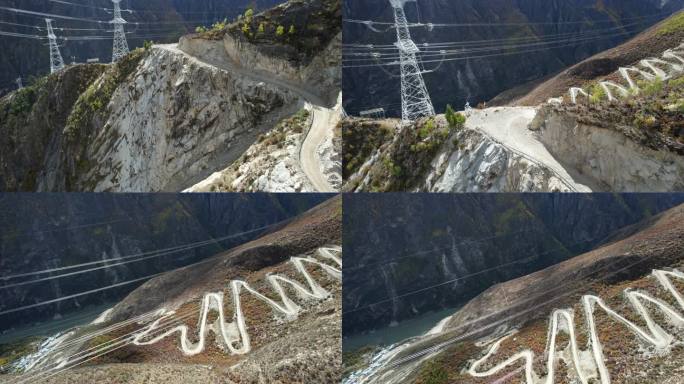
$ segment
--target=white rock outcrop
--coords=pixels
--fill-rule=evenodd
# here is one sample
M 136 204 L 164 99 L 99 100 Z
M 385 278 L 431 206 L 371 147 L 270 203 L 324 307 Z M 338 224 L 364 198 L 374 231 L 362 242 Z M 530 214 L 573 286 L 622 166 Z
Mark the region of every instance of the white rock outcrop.
M 99 131 L 93 133 L 91 142 L 85 144 L 84 155 L 86 166 L 78 182 L 95 191 L 178 191 L 205 178 L 221 165 L 232 163 L 253 143 L 258 135 L 271 129 L 277 121 L 296 112 L 299 98 L 287 90 L 206 64 L 178 50 L 175 45 L 154 46 L 138 67 L 130 81 L 117 88 L 108 107 L 111 112 Z

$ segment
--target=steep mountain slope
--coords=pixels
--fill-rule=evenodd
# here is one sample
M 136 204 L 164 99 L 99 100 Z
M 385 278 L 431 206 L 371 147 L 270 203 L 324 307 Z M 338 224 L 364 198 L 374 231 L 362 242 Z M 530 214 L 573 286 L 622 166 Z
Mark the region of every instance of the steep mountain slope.
M 281 229 L 195 265 L 167 273 L 149 281 L 129 295 L 104 316 L 101 323 L 81 326 L 70 331 L 39 358 L 33 357 L 26 377 L 53 383 L 86 383 L 99 376 L 107 377 L 109 382 L 142 380 L 144 376 L 156 383 L 189 383 L 306 382 L 339 383 L 341 308 L 341 247 L 341 198 L 337 197 L 305 213 Z M 64 370 L 81 364 L 86 363 L 84 367 Z M 175 371 L 171 377 L 162 372 Z
M 350 334 L 384 327 L 392 323 L 408 319 L 420 313 L 459 306 L 495 283 L 526 275 L 595 248 L 621 228 L 635 223 L 682 202 L 683 195 L 611 195 L 597 194 L 577 196 L 569 195 L 513 195 L 459 194 L 451 195 L 393 194 L 381 196 L 363 194 L 345 197 L 345 246 L 347 262 L 344 269 L 345 307 L 344 331 Z M 398 301 L 388 298 L 407 294 Z M 437 285 L 434 289 L 424 289 Z
M 601 52 L 566 69 L 535 87 L 522 97 L 515 99 L 510 99 L 503 94 L 491 101 L 491 105 L 512 105 L 533 106 L 543 103 L 552 98 L 566 95 L 570 87 L 580 87 L 590 82 L 604 78 L 616 71 L 617 68 L 630 66 L 644 59 L 651 57 L 658 57 L 668 49 L 675 47 L 684 40 L 684 29 L 680 28 L 684 14 L 680 12 L 676 17 L 667 19 L 657 24 L 630 40 L 611 49 Z
M 2 228 L 0 238 L 0 264 L 2 287 L 0 294 L 0 312 L 83 292 L 112 284 L 122 283 L 196 262 L 274 230 L 278 227 L 262 228 L 290 218 L 322 202 L 327 196 L 306 195 L 289 197 L 258 195 L 248 198 L 236 196 L 186 195 L 181 196 L 167 195 L 160 196 L 110 195 L 97 196 L 81 195 L 15 195 L 5 195 L 0 200 L 1 221 L 10 227 Z M 36 323 L 48 322 L 88 306 L 104 304 L 119 300 L 142 282 L 133 282 L 92 295 L 88 295 L 3 315 L 0 319 L 1 332 L 10 332 L 14 328 L 28 325 L 27 318 Z M 20 276 L 27 273 L 84 264 L 81 268 L 56 270 L 49 274 Z M 110 268 L 87 271 L 108 264 Z M 60 278 L 44 279 L 56 275 L 66 275 Z M 3 277 L 21 275 L 15 279 Z M 136 256 L 146 257 L 137 261 Z
M 536 88 L 522 101 L 543 103 L 532 107 L 502 107 L 469 109 L 461 113 L 462 124 L 454 124 L 441 115 L 398 127 L 395 122 L 385 121 L 380 124 L 395 126 L 369 144 L 362 144 L 362 127 L 368 120 L 351 118 L 344 124 L 343 137 L 350 143 L 345 152 L 345 190 L 354 191 L 506 192 L 595 191 L 640 192 L 680 191 L 684 186 L 684 131 L 682 109 L 684 102 L 684 26 L 684 13 L 680 12 L 621 46 L 577 65 Z M 511 95 L 502 95 L 497 100 L 503 104 Z
M 437 112 L 444 112 L 446 104 L 461 107 L 468 101 L 473 106 L 516 86 L 549 76 L 594 54 L 613 47 L 642 31 L 683 6 L 683 1 L 635 0 L 516 0 L 454 1 L 441 0 L 427 2 L 407 3 L 405 7 L 410 22 L 430 23 L 463 24 L 459 27 L 426 26 L 411 28 L 412 37 L 419 46 L 425 43 L 458 43 L 447 48 L 464 54 L 450 54 L 451 59 L 440 64 L 441 56 L 437 54 L 425 55 L 425 70 L 438 69 L 434 72 L 423 75 Z M 392 77 L 369 61 L 360 62 L 348 49 L 344 80 L 345 108 L 349 114 L 357 116 L 360 111 L 383 106 L 391 117 L 400 115 L 400 101 L 399 78 Z M 394 44 L 397 35 L 386 25 L 374 25 L 372 29 L 363 24 L 345 23 L 344 44 Z M 345 2 L 345 18 L 350 19 L 389 22 L 394 20 L 388 1 L 371 2 L 356 0 Z M 388 66 L 387 70 L 394 75 L 398 73 L 397 66 Z M 353 68 L 353 64 L 372 64 L 366 67 Z M 491 48 L 503 45 L 507 46 L 501 49 Z M 543 41 L 556 43 L 543 45 Z
M 672 268 L 681 268 L 684 207 L 678 206 L 644 223 L 630 235 L 612 243 L 530 275 L 493 286 L 463 307 L 444 323 L 439 332 L 410 340 L 385 364 L 389 367 L 395 362 L 393 372 L 382 378 L 383 383 L 407 382 L 462 383 L 519 382 L 530 383 L 548 380 L 552 382 L 653 383 L 680 383 L 677 370 L 681 363 L 679 323 L 682 311 L 681 298 L 683 275 Z
M 290 117 L 308 102 L 319 108 L 313 119 L 335 104 L 339 91 L 339 18 L 337 31 L 333 22 L 340 8 L 339 1 L 310 0 L 303 2 L 290 2 L 258 15 L 244 17 L 234 24 L 219 24 L 209 31 L 182 38 L 179 44 L 158 45 L 135 51 L 115 65 L 109 66 L 97 80 L 68 86 L 70 93 L 65 105 L 60 99 L 58 120 L 48 120 L 43 118 L 51 106 L 53 87 L 63 87 L 65 74 L 88 72 L 90 66 L 72 66 L 37 85 L 7 96 L 0 101 L 0 129 L 8 134 L 0 159 L 3 171 L 0 175 L 3 190 L 83 191 L 177 191 L 189 188 L 218 170 L 225 169 L 241 157 L 259 136 L 273 130 L 279 121 Z M 291 175 L 281 185 L 267 184 L 262 190 L 295 190 L 304 173 L 297 158 Z M 331 140 L 313 148 L 339 154 Z M 320 23 L 330 26 L 328 34 L 313 37 Z M 313 124 L 319 131 L 333 132 L 332 124 Z M 278 35 L 276 27 L 282 24 L 291 26 L 287 34 Z M 321 177 L 334 180 L 337 174 L 333 171 Z M 250 189 L 246 184 L 235 189 Z M 265 21 L 258 21 L 269 17 L 268 29 Z M 34 137 L 42 138 L 37 144 Z
M 230 20 L 243 13 L 249 7 L 253 7 L 257 11 L 263 10 L 282 2 L 282 0 L 152 0 L 144 2 L 122 1 L 122 8 L 133 12 L 124 11 L 123 16 L 127 21 L 128 43 L 131 48 L 142 47 L 145 40 L 166 43 L 176 41 L 184 34 L 194 31 L 197 26 L 208 25 L 226 18 Z M 91 58 L 99 58 L 102 63 L 111 62 L 112 50 L 111 30 L 103 25 L 78 19 L 109 21 L 113 14 L 104 10 L 113 8 L 110 0 L 83 0 L 76 2 L 56 2 L 13 0 L 4 0 L 2 7 L 66 16 L 73 19 L 56 18 L 54 23 L 58 37 L 66 37 L 71 39 L 62 42 L 61 52 L 65 61 L 71 63 L 72 59 L 82 63 Z M 4 52 L 13 52 L 13 54 L 0 56 L 0 96 L 15 88 L 14 80 L 18 77 L 23 77 L 25 86 L 31 77 L 44 75 L 49 72 L 50 66 L 48 49 L 41 40 L 0 36 L 0 45 Z M 18 14 L 4 9 L 0 11 L 0 19 L 5 22 L 1 26 L 2 31 L 26 34 L 46 35 L 44 18 L 39 15 Z M 78 40 L 89 37 L 98 39 Z M 27 27 L 14 25 L 14 24 L 30 25 Z M 43 29 L 31 28 L 30 26 L 37 26 Z

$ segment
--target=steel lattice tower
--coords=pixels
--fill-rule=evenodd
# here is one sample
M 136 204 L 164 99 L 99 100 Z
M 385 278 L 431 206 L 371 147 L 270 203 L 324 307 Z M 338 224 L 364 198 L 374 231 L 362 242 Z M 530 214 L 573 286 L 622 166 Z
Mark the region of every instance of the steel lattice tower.
M 110 22 L 114 27 L 113 31 L 114 35 L 113 46 L 112 62 L 115 62 L 128 54 L 129 50 L 125 34 L 124 26 L 127 22 L 122 17 L 120 5 L 121 0 L 112 0 L 114 7 L 114 18 Z
M 434 116 L 435 112 L 420 69 L 416 56 L 419 50 L 415 43 L 412 41 L 406 16 L 404 12 L 404 3 L 417 0 L 389 0 L 394 11 L 395 24 L 397 35 L 397 41 L 395 44 L 399 50 L 400 54 L 401 86 L 402 110 L 402 121 L 405 123 L 427 116 Z
M 54 73 L 64 68 L 64 62 L 60 52 L 59 47 L 57 43 L 57 38 L 54 32 L 52 25 L 52 19 L 45 19 L 47 25 L 47 29 L 50 51 L 50 59 L 51 73 Z

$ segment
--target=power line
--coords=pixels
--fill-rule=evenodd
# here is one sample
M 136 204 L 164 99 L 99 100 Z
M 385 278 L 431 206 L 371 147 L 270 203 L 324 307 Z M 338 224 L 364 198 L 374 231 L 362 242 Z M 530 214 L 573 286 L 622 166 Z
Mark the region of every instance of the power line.
M 408 23 L 406 27 L 413 28 L 424 28 L 447 27 L 511 27 L 537 25 L 552 25 L 550 26 L 564 25 L 603 24 L 601 23 L 614 24 L 616 21 L 612 20 L 580 21 L 559 21 L 537 22 L 490 22 L 468 23 Z M 396 23 L 367 20 L 355 19 L 343 19 L 343 22 L 356 24 L 369 25 L 377 25 L 394 26 Z M 667 12 L 624 18 L 620 21 L 641 20 L 660 17 L 665 17 L 671 14 Z
M 376 305 L 394 301 L 401 298 L 409 296 L 439 287 L 456 282 L 461 280 L 497 270 L 509 266 L 532 260 L 542 255 L 548 254 L 560 249 L 567 249 L 574 246 L 587 243 L 605 238 L 605 236 L 592 238 L 569 244 L 562 244 L 558 247 L 554 247 L 543 252 L 533 254 L 533 255 L 523 259 L 500 265 L 482 270 L 433 285 L 425 287 L 409 292 L 366 305 L 343 312 L 342 314 L 354 312 L 369 308 Z
M 632 23 L 610 28 L 589 30 L 581 32 L 575 32 L 552 34 L 545 34 L 541 36 L 534 35 L 528 36 L 497 39 L 492 39 L 470 40 L 446 42 L 426 43 L 417 44 L 420 49 L 456 47 L 463 47 L 495 44 L 500 43 L 505 43 L 531 41 L 542 41 L 548 39 L 567 37 L 577 37 L 598 35 L 618 30 L 623 30 L 627 27 L 636 26 L 636 23 Z M 389 50 L 395 50 L 398 48 L 393 44 L 367 44 L 354 43 L 350 44 L 343 44 L 343 50 L 354 52 L 356 51 Z
M 45 38 L 44 36 L 34 35 L 25 34 L 10 32 L 4 31 L 0 31 L 0 36 L 4 36 L 22 38 L 27 38 L 40 40 L 44 40 Z
M 431 57 L 462 56 L 460 55 L 482 52 L 488 52 L 513 49 L 536 47 L 553 44 L 566 43 L 574 42 L 575 43 L 582 43 L 590 41 L 606 39 L 626 35 L 622 32 L 609 35 L 605 35 L 581 38 L 558 39 L 546 41 L 542 41 L 531 43 L 508 45 L 500 45 L 453 50 L 455 49 L 445 50 L 447 49 L 420 51 L 417 55 L 422 58 Z M 365 62 L 383 60 L 396 60 L 401 57 L 394 54 L 379 54 L 372 58 L 355 58 L 345 60 L 348 62 Z
M 583 44 L 569 43 L 571 44 L 565 44 L 537 49 L 519 51 L 496 54 L 482 55 L 462 57 L 452 58 L 444 58 L 440 60 L 432 60 L 422 61 L 425 63 L 435 63 L 455 61 L 462 61 L 467 60 L 487 58 L 508 56 L 545 51 L 552 49 L 556 49 L 579 45 Z M 343 68 L 357 68 L 381 66 L 395 66 L 400 64 L 399 62 L 393 61 L 395 62 L 370 64 L 350 65 L 343 65 Z
M 241 233 L 228 235 L 228 237 L 223 237 L 216 239 L 203 240 L 198 242 L 179 245 L 158 250 L 144 252 L 128 255 L 122 257 L 99 260 L 60 267 L 37 271 L 28 272 L 11 275 L 0 276 L 0 280 L 8 280 L 17 278 L 44 274 L 94 265 L 130 259 L 145 256 L 159 252 L 163 252 L 176 250 L 179 248 L 195 245 L 209 241 L 210 242 L 222 241 L 230 237 L 235 237 L 259 231 L 264 231 L 271 228 L 286 224 L 293 219 L 287 219 L 276 223 L 253 229 Z
M 17 283 L 13 283 L 0 286 L 0 290 L 42 282 L 96 271 L 129 264 L 191 250 L 209 245 L 217 245 L 221 242 L 248 234 L 264 230 L 274 226 L 275 224 L 239 233 L 229 235 L 219 238 L 206 240 L 176 247 L 170 249 L 147 252 L 137 255 L 106 259 L 62 268 L 67 269 L 73 269 L 89 265 L 106 264 L 101 266 L 58 275 L 35 279 Z M 33 274 L 40 274 L 48 272 L 34 272 Z M 5 280 L 8 278 L 1 278 Z
M 130 280 L 91 290 L 58 298 L 24 306 L 7 310 L 0 311 L 0 315 L 4 315 L 21 311 L 37 307 L 55 303 L 70 299 L 88 295 L 99 292 L 131 284 L 145 280 L 148 280 L 164 273 L 164 272 L 158 273 Z
M 55 19 L 60 19 L 79 22 L 95 23 L 103 25 L 109 24 L 109 22 L 101 20 L 67 16 L 59 14 L 40 12 L 16 8 L 0 6 L 0 11 L 6 11 L 21 14 L 32 17 L 44 18 L 47 17 Z M 196 20 L 164 21 L 158 22 L 131 22 L 127 24 L 138 26 L 151 25 L 172 25 L 195 24 L 204 24 L 213 23 L 220 20 L 217 17 L 212 19 Z
M 62 15 L 26 10 L 15 8 L 0 6 L 0 10 L 26 15 L 34 17 L 44 18 L 61 19 L 66 20 L 87 22 L 103 24 L 104 22 L 100 20 L 87 19 L 83 18 L 67 16 Z

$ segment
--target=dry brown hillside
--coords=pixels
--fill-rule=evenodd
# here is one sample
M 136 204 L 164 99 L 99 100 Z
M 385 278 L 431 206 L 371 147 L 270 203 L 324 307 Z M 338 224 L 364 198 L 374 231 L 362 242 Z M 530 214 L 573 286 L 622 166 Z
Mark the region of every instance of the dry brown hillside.
M 648 29 L 622 45 L 595 55 L 573 66 L 537 85 L 536 83 L 524 85 L 501 94 L 491 101 L 493 105 L 536 106 L 550 98 L 558 97 L 566 93 L 572 87 L 580 87 L 589 82 L 601 79 L 610 75 L 622 66 L 629 66 L 645 58 L 652 57 L 659 57 L 666 50 L 677 46 L 684 41 L 684 10 Z

